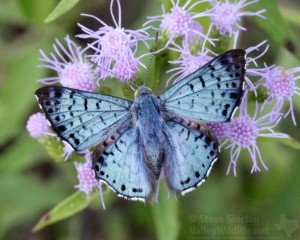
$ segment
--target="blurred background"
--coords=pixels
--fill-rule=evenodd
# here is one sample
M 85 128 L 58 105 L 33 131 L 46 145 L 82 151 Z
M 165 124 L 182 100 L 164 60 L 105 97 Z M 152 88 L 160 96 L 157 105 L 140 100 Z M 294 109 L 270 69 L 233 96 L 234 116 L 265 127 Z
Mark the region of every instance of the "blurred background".
M 79 33 L 78 22 L 93 29 L 99 27 L 98 23 L 87 18 L 81 17 L 79 13 L 87 13 L 95 15 L 110 25 L 112 21 L 109 11 L 110 1 L 98 0 L 81 1 L 69 11 L 51 23 L 45 23 L 45 19 L 53 10 L 57 4 L 58 0 L 0 0 L 0 239 L 32 239 L 36 240 L 53 239 L 156 239 L 300 239 L 300 149 L 279 143 L 275 140 L 259 140 L 258 145 L 269 170 L 251 174 L 251 159 L 246 151 L 239 157 L 237 177 L 225 174 L 229 161 L 228 151 L 223 151 L 220 158 L 214 167 L 207 182 L 199 188 L 183 197 L 167 199 L 167 191 L 162 183 L 158 204 L 152 203 L 148 204 L 127 201 L 117 197 L 111 190 L 103 190 L 107 209 L 103 211 L 99 197 L 94 198 L 87 208 L 72 216 L 33 233 L 32 230 L 42 216 L 60 202 L 75 192 L 74 187 L 78 182 L 73 162 L 55 163 L 41 144 L 36 140 L 31 138 L 25 128 L 28 117 L 39 110 L 34 97 L 35 90 L 41 86 L 35 81 L 50 74 L 47 69 L 37 67 L 40 55 L 38 50 L 43 49 L 46 53 L 50 51 L 55 38 L 62 39 L 68 34 L 74 36 Z M 271 49 L 262 59 L 270 65 L 275 63 L 288 68 L 300 66 L 299 58 L 293 57 L 294 45 L 286 44 L 279 45 L 274 36 L 270 36 L 250 18 L 246 18 L 244 24 L 248 30 L 241 35 L 240 47 L 245 48 L 255 45 L 267 38 Z M 166 1 L 156 1 L 122 0 L 122 26 L 131 29 L 139 28 L 148 16 L 161 14 L 161 3 Z M 284 19 L 288 24 L 296 36 L 300 37 L 300 3 L 296 0 L 276 1 Z M 291 118 L 283 120 L 277 131 L 288 133 L 296 140 L 300 140 L 300 131 L 298 127 L 294 127 Z M 296 118 L 300 122 L 300 95 L 293 99 Z

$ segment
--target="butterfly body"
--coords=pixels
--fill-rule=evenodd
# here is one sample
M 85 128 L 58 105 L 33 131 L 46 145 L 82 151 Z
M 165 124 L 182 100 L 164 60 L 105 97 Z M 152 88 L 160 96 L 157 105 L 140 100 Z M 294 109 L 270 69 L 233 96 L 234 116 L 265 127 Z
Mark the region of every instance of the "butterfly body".
M 153 93 L 145 87 L 141 87 L 138 91 L 137 97 L 133 104 L 132 108 L 133 120 L 133 125 L 135 126 L 138 136 L 138 141 L 140 144 L 141 149 L 144 153 L 147 167 L 151 170 L 157 180 L 159 178 L 164 158 L 164 141 L 165 143 L 164 122 L 161 104 L 157 97 L 155 97 Z
M 38 100 L 53 128 L 60 138 L 68 142 L 77 152 L 90 147 L 94 147 L 92 158 L 94 163 L 94 169 L 96 178 L 110 186 L 118 195 L 131 200 L 149 200 L 153 195 L 157 180 L 163 178 L 172 192 L 183 195 L 198 186 L 205 181 L 219 153 L 218 142 L 213 133 L 206 125 L 204 121 L 224 122 L 228 121 L 239 103 L 242 96 L 242 88 L 245 70 L 245 50 L 230 50 L 216 58 L 157 97 L 146 87 L 140 87 L 133 102 L 115 97 L 58 87 L 46 87 L 39 89 L 36 93 Z

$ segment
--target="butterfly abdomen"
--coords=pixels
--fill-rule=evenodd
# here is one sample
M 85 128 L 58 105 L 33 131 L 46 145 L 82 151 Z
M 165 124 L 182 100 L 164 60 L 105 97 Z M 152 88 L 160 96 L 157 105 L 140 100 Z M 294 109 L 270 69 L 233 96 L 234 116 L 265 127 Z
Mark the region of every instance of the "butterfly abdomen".
M 163 131 L 163 127 L 164 121 L 161 113 L 161 109 L 160 102 L 152 93 L 151 94 L 138 97 L 132 106 L 133 118 L 135 122 L 134 124 L 137 130 L 138 138 L 141 145 L 142 150 L 146 156 L 146 165 L 151 171 L 154 175 L 157 180 L 159 178 L 164 158 L 164 146 L 165 136 Z

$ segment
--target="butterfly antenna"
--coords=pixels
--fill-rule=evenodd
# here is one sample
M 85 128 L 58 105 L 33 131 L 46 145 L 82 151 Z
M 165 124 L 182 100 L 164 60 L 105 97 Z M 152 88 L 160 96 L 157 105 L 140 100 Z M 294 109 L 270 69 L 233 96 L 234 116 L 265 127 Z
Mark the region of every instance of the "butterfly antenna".
M 155 52 L 157 47 L 158 39 L 158 32 L 156 32 L 155 43 L 151 51 L 152 52 L 151 57 L 148 64 L 146 75 L 144 79 L 144 87 L 145 85 L 145 84 L 149 77 L 149 73 L 150 69 L 153 59 L 154 55 L 153 52 Z

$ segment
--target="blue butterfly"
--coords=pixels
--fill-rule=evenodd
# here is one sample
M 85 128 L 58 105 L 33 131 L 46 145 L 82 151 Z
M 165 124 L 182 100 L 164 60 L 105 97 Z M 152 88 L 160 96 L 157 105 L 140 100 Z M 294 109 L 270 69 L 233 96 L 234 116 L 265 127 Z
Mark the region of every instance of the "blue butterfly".
M 219 155 L 218 143 L 212 131 L 206 126 L 205 121 L 216 122 L 224 122 L 229 121 L 234 111 L 239 104 L 243 93 L 243 86 L 245 70 L 245 50 L 236 49 L 223 53 L 193 73 L 177 83 L 157 97 L 147 88 L 143 86 L 139 88 L 135 100 L 131 101 L 111 96 L 87 92 L 61 87 L 44 87 L 37 90 L 35 94 L 53 129 L 61 139 L 69 143 L 77 152 L 92 147 L 94 148 L 92 156 L 96 178 L 110 186 L 118 195 L 131 200 L 150 200 L 154 193 L 157 180 L 164 178 L 170 190 L 176 194 L 184 194 L 194 189 L 206 180 L 213 165 Z

